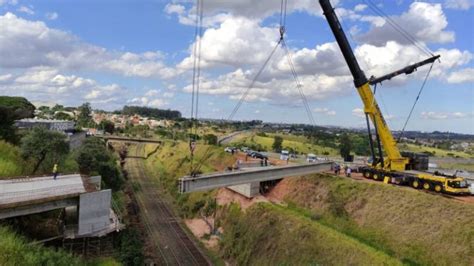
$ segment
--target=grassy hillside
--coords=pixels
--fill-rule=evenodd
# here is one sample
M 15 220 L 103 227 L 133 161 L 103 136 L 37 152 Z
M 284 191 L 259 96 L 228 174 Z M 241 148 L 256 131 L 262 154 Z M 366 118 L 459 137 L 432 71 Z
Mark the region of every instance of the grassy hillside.
M 371 184 L 328 175 L 314 175 L 314 176 L 283 181 L 289 186 L 288 193 L 285 197 L 291 208 L 302 209 L 320 222 L 358 239 L 370 245 L 381 249 L 407 263 L 430 265 L 474 265 L 474 227 L 472 223 L 474 219 L 474 205 L 462 203 L 436 195 L 427 194 L 412 189 L 380 184 Z
M 223 210 L 223 217 L 221 221 L 224 228 L 224 233 L 220 245 L 221 255 L 238 265 L 374 265 L 401 265 L 401 262 L 378 250 L 362 243 L 327 226 L 315 222 L 308 218 L 286 209 L 268 204 L 260 204 L 252 206 L 243 213 L 234 204 Z
M 69 266 L 80 265 L 85 265 L 86 263 L 65 252 L 55 251 L 51 249 L 43 247 L 39 245 L 32 245 L 26 242 L 26 240 L 18 236 L 6 228 L 0 226 L 0 265 L 22 265 L 26 266 L 47 265 Z
M 155 153 L 154 153 L 145 161 L 148 173 L 158 181 L 166 190 L 172 194 L 177 201 L 182 215 L 187 217 L 195 215 L 199 209 L 214 197 L 216 191 L 202 192 L 198 192 L 187 194 L 178 194 L 178 187 L 177 182 L 178 178 L 189 175 L 191 168 L 191 163 L 188 142 L 164 142 Z M 202 160 L 202 165 L 199 170 L 204 173 L 208 172 L 221 171 L 235 162 L 235 159 L 228 153 L 224 152 L 222 147 L 198 144 L 195 153 L 193 165 L 195 166 Z M 147 150 L 150 148 L 144 148 Z
M 297 136 L 291 135 L 280 135 L 283 139 L 282 148 L 292 148 L 300 153 L 304 153 L 305 154 L 309 153 L 322 154 L 326 152 L 330 155 L 338 155 L 338 151 L 334 148 L 319 146 L 321 145 L 310 144 L 308 140 L 304 137 Z M 235 141 L 246 145 L 253 144 L 260 144 L 266 151 L 271 151 L 274 140 L 274 135 L 264 136 L 259 136 L 251 134 L 237 140 Z
M 19 148 L 10 144 L 0 140 L 0 178 L 5 177 L 21 175 L 25 173 L 25 167 L 26 165 L 20 155 Z
M 424 152 L 428 152 L 433 154 L 433 156 L 440 157 L 450 157 L 469 158 L 473 158 L 473 156 L 467 153 L 458 151 L 452 151 L 431 147 L 429 147 L 412 144 L 406 143 L 404 143 L 399 145 L 400 149 L 405 151 L 409 151 L 421 153 Z

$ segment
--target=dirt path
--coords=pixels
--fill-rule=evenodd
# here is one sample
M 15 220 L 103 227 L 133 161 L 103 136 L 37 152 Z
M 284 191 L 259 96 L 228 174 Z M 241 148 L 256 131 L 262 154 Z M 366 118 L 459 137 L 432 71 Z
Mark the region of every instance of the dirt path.
M 173 214 L 169 205 L 160 194 L 160 190 L 157 184 L 153 180 L 148 177 L 144 171 L 143 159 L 135 158 L 129 158 L 126 162 L 125 167 L 128 173 L 130 179 L 136 181 L 139 187 L 135 193 L 144 225 L 151 240 L 155 247 L 158 258 L 156 262 L 159 265 L 212 265 L 207 259 L 182 227 L 180 219 Z

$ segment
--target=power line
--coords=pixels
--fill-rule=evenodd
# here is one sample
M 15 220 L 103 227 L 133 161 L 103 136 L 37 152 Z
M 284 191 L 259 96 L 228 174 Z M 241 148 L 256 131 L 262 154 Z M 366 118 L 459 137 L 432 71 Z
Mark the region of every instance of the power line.
M 430 56 L 433 56 L 433 53 L 429 48 L 422 44 L 418 41 L 408 32 L 391 18 L 381 9 L 370 0 L 363 0 L 369 7 L 369 8 L 380 16 L 384 17 L 389 24 L 398 32 L 405 38 L 414 45 L 421 51 L 425 53 Z

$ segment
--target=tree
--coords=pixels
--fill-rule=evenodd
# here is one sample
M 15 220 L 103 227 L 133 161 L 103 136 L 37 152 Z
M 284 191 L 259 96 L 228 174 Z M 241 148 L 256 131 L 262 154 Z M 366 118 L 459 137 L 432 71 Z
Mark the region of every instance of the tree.
M 273 144 L 272 146 L 273 150 L 277 152 L 281 152 L 282 148 L 283 138 L 280 136 L 276 136 L 275 135 Z
M 348 134 L 344 133 L 345 134 L 342 134 L 340 138 L 340 142 L 339 146 L 340 154 L 343 158 L 347 158 L 350 154 L 352 148 L 352 144 Z
M 15 135 L 16 129 L 14 125 L 15 121 L 15 116 L 14 111 L 10 108 L 2 106 L 0 106 L 0 139 L 2 139 L 8 142 L 13 143 L 17 143 L 18 139 L 16 133 Z
M 85 139 L 81 147 L 76 152 L 76 161 L 78 164 L 80 173 L 88 175 L 95 172 L 101 175 L 105 184 L 114 190 L 119 190 L 123 182 L 123 178 L 115 162 L 116 161 L 113 155 L 106 148 L 104 141 L 98 138 L 93 137 Z
M 56 105 L 51 108 L 51 109 L 53 112 L 62 111 L 64 110 L 64 106 L 62 105 L 56 104 Z
M 69 114 L 62 112 L 58 112 L 54 115 L 54 119 L 61 120 L 72 120 L 72 118 Z
M 99 125 L 99 128 L 103 130 L 108 133 L 113 134 L 115 130 L 115 124 L 112 122 L 108 120 L 102 120 Z
M 78 125 L 82 127 L 90 127 L 94 124 L 91 118 L 92 107 L 91 109 L 90 103 L 87 102 L 78 107 L 79 112 L 80 112 L 78 116 Z
M 28 100 L 22 97 L 16 97 L 0 96 L 0 138 L 11 143 L 15 144 L 18 142 L 18 138 L 16 134 L 16 129 L 14 125 L 15 121 L 21 119 L 26 118 L 33 117 L 35 108 Z
M 15 119 L 19 119 L 28 118 L 34 117 L 35 106 L 25 98 L 23 97 L 18 97 L 0 96 L 0 106 L 2 106 L 7 107 L 12 109 L 14 114 L 15 114 Z
M 204 140 L 207 144 L 212 145 L 217 145 L 218 143 L 218 137 L 216 135 L 212 134 L 207 134 L 204 136 Z
M 53 164 L 58 163 L 69 151 L 69 146 L 66 140 L 66 136 L 58 132 L 50 131 L 42 127 L 35 127 L 21 140 L 21 154 L 26 159 L 32 159 L 35 163 L 32 174 L 36 173 L 40 166 L 47 160 L 48 164 L 42 167 L 47 169 L 52 168 Z

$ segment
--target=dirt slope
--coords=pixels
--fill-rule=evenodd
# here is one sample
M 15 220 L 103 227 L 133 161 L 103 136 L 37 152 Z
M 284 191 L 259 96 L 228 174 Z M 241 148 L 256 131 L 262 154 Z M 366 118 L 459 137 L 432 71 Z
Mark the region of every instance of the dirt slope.
M 382 249 L 407 263 L 439 265 L 474 265 L 474 205 L 455 201 L 438 195 L 427 194 L 412 189 L 388 185 L 359 182 L 344 178 L 327 175 L 316 175 L 309 177 L 283 180 L 270 195 L 282 199 L 295 208 L 308 212 L 309 216 L 340 231 L 353 236 L 371 245 Z

